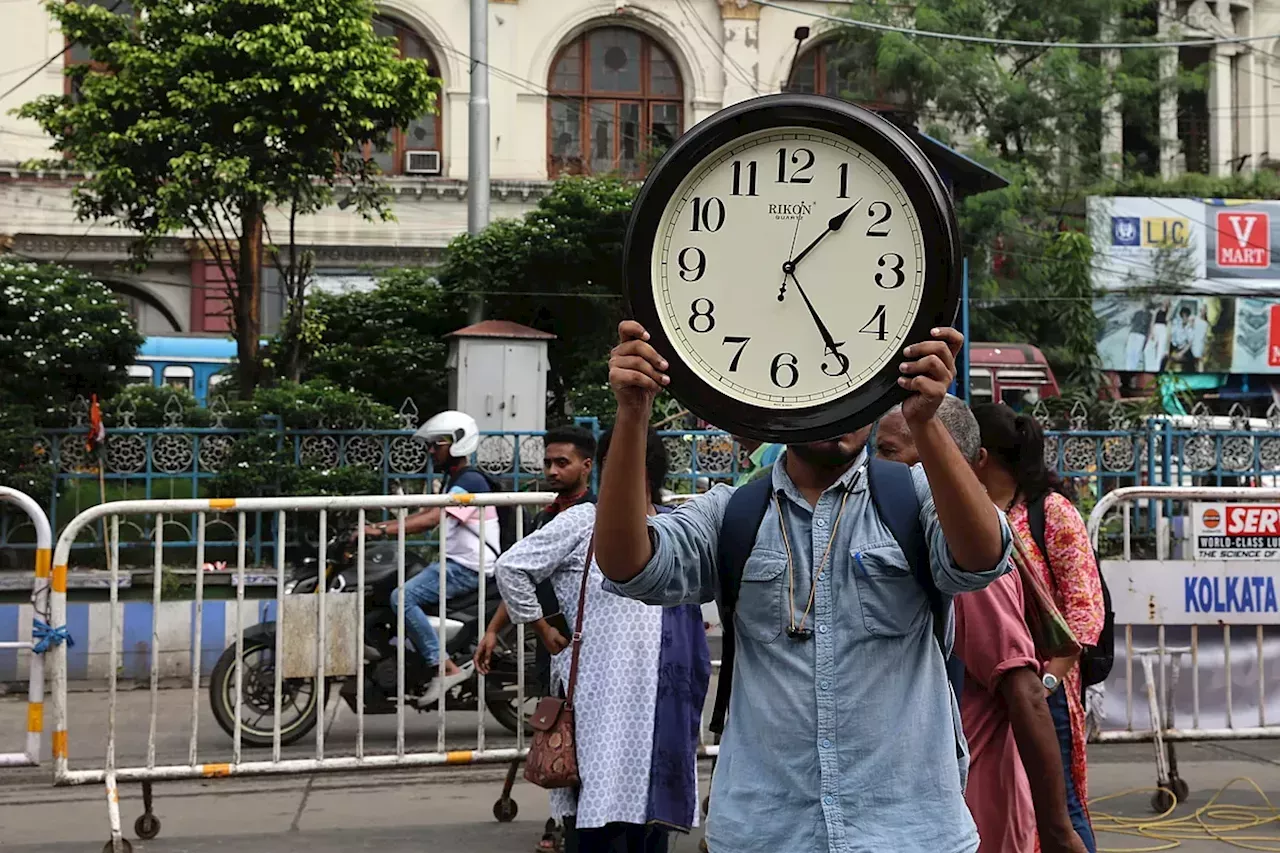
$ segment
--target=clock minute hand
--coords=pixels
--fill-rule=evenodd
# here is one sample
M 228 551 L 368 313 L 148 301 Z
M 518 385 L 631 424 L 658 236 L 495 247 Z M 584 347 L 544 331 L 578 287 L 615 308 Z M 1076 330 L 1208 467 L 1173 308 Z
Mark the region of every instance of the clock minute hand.
M 836 357 L 838 361 L 844 362 L 845 360 L 839 350 L 845 342 L 836 342 L 825 324 L 820 317 L 795 274 L 791 271 L 790 276 L 810 313 L 825 343 L 825 351 Z
M 795 257 L 789 263 L 793 269 L 829 234 L 840 230 L 852 211 L 861 203 L 862 199 L 859 200 L 842 212 L 834 216 L 829 220 L 827 229 L 816 238 Z

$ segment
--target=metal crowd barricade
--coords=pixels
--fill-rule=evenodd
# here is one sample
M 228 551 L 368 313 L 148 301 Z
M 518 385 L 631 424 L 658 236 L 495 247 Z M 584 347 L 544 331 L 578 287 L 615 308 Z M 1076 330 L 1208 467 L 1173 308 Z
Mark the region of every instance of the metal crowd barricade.
M 1088 520 L 1088 532 L 1111 591 L 1117 626 L 1124 634 L 1117 641 L 1117 666 L 1108 682 L 1108 692 L 1118 686 L 1123 690 L 1124 728 L 1099 731 L 1096 741 L 1153 743 L 1158 785 L 1180 800 L 1186 797 L 1187 785 L 1178 775 L 1174 742 L 1280 738 L 1280 713 L 1268 717 L 1265 667 L 1269 663 L 1264 632 L 1267 627 L 1280 625 L 1280 615 L 1273 597 L 1243 609 L 1218 600 L 1219 590 L 1238 586 L 1243 569 L 1250 576 L 1274 576 L 1275 560 L 1196 559 L 1191 540 L 1191 502 L 1226 502 L 1238 504 L 1280 503 L 1280 488 L 1159 486 L 1121 488 L 1107 494 L 1096 504 Z M 1256 725 L 1240 725 L 1239 699 L 1233 690 L 1233 630 L 1243 627 L 1254 642 L 1236 646 L 1237 663 L 1253 663 L 1248 700 L 1257 702 Z M 1116 509 L 1121 511 L 1121 559 L 1105 559 L 1099 547 L 1104 524 Z M 1147 559 L 1136 557 L 1135 535 L 1149 538 L 1154 532 L 1154 543 L 1144 542 Z M 1135 720 L 1135 662 L 1142 673 L 1138 716 Z M 1170 804 L 1167 792 L 1153 796 L 1153 808 L 1163 812 Z M 1197 597 L 1206 583 L 1214 602 L 1205 608 Z M 1185 536 L 1175 540 L 1175 519 L 1182 519 Z M 1190 704 L 1190 726 L 1177 725 Z M 1189 695 L 1178 687 L 1189 676 Z M 1134 511 L 1143 514 L 1143 524 L 1134 524 Z M 1203 684 L 1205 670 L 1210 672 L 1210 689 Z M 1119 706 L 1118 698 L 1108 695 L 1108 705 Z M 1221 635 L 1220 658 L 1216 632 Z
M 545 493 L 494 493 L 479 494 L 125 501 L 100 505 L 75 517 L 59 537 L 53 556 L 51 607 L 53 626 L 66 625 L 68 556 L 79 533 L 102 519 L 109 526 L 110 632 L 106 757 L 101 767 L 72 769 L 68 749 L 67 654 L 64 646 L 54 646 L 50 654 L 54 720 L 53 749 L 55 785 L 105 784 L 111 837 L 108 847 L 118 853 L 132 849 L 121 833 L 118 784 L 143 782 L 146 811 L 135 826 L 141 836 L 155 837 L 160 824 L 151 812 L 150 784 L 157 781 L 241 776 L 286 775 L 510 762 L 527 753 L 524 725 L 518 725 L 512 745 L 491 746 L 485 742 L 484 676 L 478 674 L 476 740 L 465 749 L 446 749 L 446 703 L 442 697 L 435 710 L 439 717 L 435 749 L 410 750 L 405 741 L 405 644 L 397 643 L 395 751 L 383 754 L 366 752 L 364 662 L 366 559 L 364 528 L 369 511 L 392 511 L 402 521 L 410 511 L 434 507 L 518 507 L 547 505 L 555 496 Z M 241 751 L 246 603 L 246 516 L 251 513 L 273 513 L 282 530 L 288 513 L 317 513 L 320 525 L 318 569 L 325 580 L 328 514 L 355 511 L 357 622 L 353 635 L 356 687 L 356 733 L 353 753 L 335 755 L 325 740 L 327 635 L 325 595 L 346 594 L 328 590 L 325 581 L 316 584 L 315 687 L 317 697 L 314 756 L 304 757 L 302 747 L 281 746 L 282 690 L 286 600 L 299 597 L 286 595 L 286 548 L 275 552 L 275 632 L 273 732 L 270 759 L 246 758 Z M 198 738 L 201 700 L 201 631 L 205 603 L 204 566 L 208 515 L 234 513 L 236 522 L 235 604 L 235 730 L 230 761 L 211 761 L 201 757 Z M 149 721 L 145 763 L 120 762 L 117 757 L 120 649 L 118 589 L 121 517 L 155 514 Z M 185 761 L 156 753 L 159 693 L 161 574 L 164 567 L 164 515 L 193 514 L 197 517 L 195 600 L 192 606 L 192 654 L 190 737 Z M 523 716 L 525 703 L 525 631 L 517 630 L 517 714 Z M 486 548 L 480 548 L 477 642 L 486 627 Z M 439 525 L 439 595 L 444 602 L 448 549 L 447 524 Z M 400 525 L 396 563 L 397 588 L 406 580 L 406 539 Z M 404 637 L 405 605 L 401 595 L 395 617 L 400 637 Z M 447 648 L 446 620 L 436 620 L 440 649 Z M 478 536 L 486 537 L 484 513 L 480 513 Z M 522 536 L 523 512 L 517 512 L 517 533 Z
M 51 526 L 42 508 L 25 493 L 8 487 L 0 487 L 0 502 L 14 504 L 28 516 L 34 529 L 36 538 L 33 589 L 31 598 L 36 622 L 31 640 L 0 641 L 0 650 L 14 650 L 31 652 L 29 664 L 27 728 L 24 752 L 0 753 L 0 767 L 35 766 L 39 765 L 43 724 L 44 682 L 44 658 L 40 639 L 33 634 L 39 633 L 36 626 L 50 625 L 50 580 L 52 537 Z

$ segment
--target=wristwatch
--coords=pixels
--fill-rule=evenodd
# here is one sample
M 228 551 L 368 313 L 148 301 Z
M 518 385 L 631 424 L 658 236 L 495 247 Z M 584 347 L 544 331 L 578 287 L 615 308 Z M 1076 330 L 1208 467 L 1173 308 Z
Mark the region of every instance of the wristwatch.
M 1048 692 L 1053 693 L 1060 686 L 1060 679 L 1052 673 L 1047 673 L 1047 672 L 1042 675 L 1042 683 Z

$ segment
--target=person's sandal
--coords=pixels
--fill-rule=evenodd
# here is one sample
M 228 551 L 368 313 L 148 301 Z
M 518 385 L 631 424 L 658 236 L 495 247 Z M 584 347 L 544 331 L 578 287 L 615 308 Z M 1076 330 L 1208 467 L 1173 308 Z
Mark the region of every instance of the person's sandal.
M 535 849 L 536 853 L 561 853 L 562 847 L 562 832 L 555 822 L 553 818 L 548 820 L 545 826 L 544 834 L 542 838 Z

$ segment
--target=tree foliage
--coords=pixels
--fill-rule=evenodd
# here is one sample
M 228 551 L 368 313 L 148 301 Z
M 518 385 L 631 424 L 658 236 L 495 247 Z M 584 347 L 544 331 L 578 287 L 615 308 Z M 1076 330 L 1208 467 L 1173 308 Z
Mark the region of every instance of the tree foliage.
M 314 430 L 395 429 L 401 425 L 393 408 L 379 403 L 355 388 L 340 387 L 321 377 L 302 383 L 282 381 L 270 387 L 258 387 L 251 399 L 233 405 L 227 425 L 242 428 L 256 428 L 272 419 L 288 429 Z
M 445 367 L 448 347 L 447 334 L 467 324 L 465 298 L 441 289 L 428 268 L 395 270 L 382 277 L 374 290 L 333 294 L 315 291 L 308 300 L 309 317 L 318 331 L 314 349 L 304 369 L 304 376 L 326 379 L 338 386 L 356 388 L 380 403 L 398 408 L 407 397 L 425 414 L 441 410 L 447 406 L 448 383 Z
M 557 335 L 549 347 L 550 372 L 548 378 L 549 409 L 555 419 L 564 417 L 576 386 L 600 383 L 599 361 L 616 340 L 616 325 L 623 315 L 622 244 L 637 185 L 613 178 L 565 178 L 521 220 L 498 220 L 479 234 L 456 237 L 436 273 L 441 289 L 459 298 L 478 292 L 485 296 L 489 316 L 517 322 Z
M 132 363 L 142 340 L 119 297 L 101 283 L 76 270 L 51 264 L 35 264 L 0 256 L 0 485 L 15 487 L 43 501 L 49 496 L 53 471 L 38 442 L 39 426 L 64 423 L 63 414 L 76 397 L 98 394 L 103 399 L 116 393 L 127 379 L 126 366 Z
M 444 409 L 448 404 L 447 335 L 467 324 L 467 306 L 472 295 L 484 295 L 487 316 L 521 323 L 557 335 L 549 346 L 549 416 L 556 421 L 571 413 L 602 415 L 612 411 L 612 396 L 604 384 L 603 358 L 613 344 L 624 304 L 621 275 L 622 244 L 637 186 L 616 178 L 564 178 L 523 219 L 495 221 L 477 235 L 460 235 L 450 244 L 440 267 L 395 270 L 381 277 L 375 289 L 338 294 L 312 293 L 307 302 L 309 323 L 317 333 L 301 375 L 356 388 L 382 403 L 397 407 L 408 397 L 423 415 Z
M 394 42 L 374 35 L 372 0 L 133 0 L 134 16 L 118 15 L 101 6 L 55 0 L 46 6 L 67 37 L 86 48 L 95 63 L 68 66 L 74 95 L 45 95 L 23 106 L 18 114 L 35 120 L 85 175 L 75 191 L 76 211 L 84 219 L 113 221 L 136 233 L 135 259 L 145 264 L 158 237 L 193 232 L 227 279 L 238 348 L 241 394 L 250 395 L 256 382 L 262 255 L 276 262 L 291 295 L 301 298 L 310 269 L 309 255 L 296 249 L 295 221 L 333 202 L 338 189 L 365 215 L 389 215 L 376 180 L 376 167 L 357 152 L 364 141 L 384 146 L 391 129 L 404 126 L 433 106 L 437 85 L 421 59 L 400 59 Z M 281 211 L 276 223 L 285 233 L 264 235 L 272 207 Z
M 51 264 L 36 264 L 0 256 L 0 407 L 29 406 L 42 413 L 70 404 L 76 396 L 99 395 L 103 400 L 117 392 L 127 380 L 126 366 L 132 364 L 142 340 L 120 298 L 101 283 L 79 271 Z
M 1088 397 L 1096 391 L 1099 377 L 1089 267 L 1090 248 L 1083 222 L 1083 198 L 1104 183 L 1117 165 L 1102 157 L 1103 105 L 1109 102 L 1122 108 L 1126 138 L 1156 137 L 1157 103 L 1165 88 L 1203 88 L 1204 80 L 1195 70 L 1161 81 L 1158 50 L 1130 50 L 1108 55 L 1103 51 L 986 44 L 875 31 L 843 25 L 828 50 L 845 98 L 892 105 L 897 118 L 948 140 L 958 139 L 978 159 L 1011 181 L 1009 188 L 964 199 L 957 209 L 966 256 L 970 257 L 972 339 L 1031 342 L 1043 348 L 1058 377 Z M 1155 36 L 1155 21 L 1146 0 L 1079 0 L 1049 5 L 1033 0 L 923 0 L 910 6 L 858 5 L 851 16 L 923 30 L 1033 42 L 1141 41 Z M 1129 162 L 1129 171 L 1135 173 L 1156 164 Z
M 938 125 L 978 141 L 1007 163 L 1023 163 L 1059 177 L 1074 166 L 1097 172 L 1100 168 L 1101 107 L 1111 96 L 1123 94 L 1127 103 L 1153 103 L 1161 85 L 1177 86 L 1178 80 L 1158 83 L 1158 50 L 1125 51 L 1113 68 L 1100 51 L 988 44 L 922 37 L 847 26 L 841 29 L 836 53 L 846 94 L 856 100 L 885 100 L 886 93 L 922 125 Z M 1141 41 L 1154 35 L 1155 23 L 1146 0 L 1075 0 L 1050 5 L 1036 0 L 922 0 L 909 6 L 858 6 L 852 16 L 916 29 L 1029 42 Z M 873 67 L 873 73 L 860 72 L 849 60 Z
M 126 387 L 113 397 L 102 402 L 102 410 L 105 426 L 109 429 L 122 428 L 128 425 L 139 428 L 160 428 L 179 423 L 184 427 L 204 428 L 212 425 L 213 419 L 209 408 L 201 405 L 187 388 L 168 385 L 134 384 Z
M 317 461 L 304 458 L 298 463 L 293 442 L 297 440 L 272 431 L 262 431 L 239 437 L 210 485 L 214 497 L 257 497 L 380 494 L 383 490 L 381 473 L 365 465 L 341 465 L 330 467 Z

